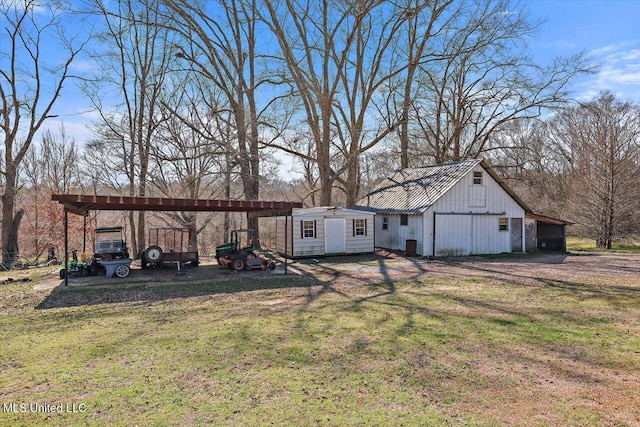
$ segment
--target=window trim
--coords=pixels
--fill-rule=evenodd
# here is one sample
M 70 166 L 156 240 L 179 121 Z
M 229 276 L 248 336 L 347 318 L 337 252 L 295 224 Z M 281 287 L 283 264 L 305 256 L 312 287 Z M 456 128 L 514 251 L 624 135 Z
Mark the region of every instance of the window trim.
M 359 219 L 353 219 L 353 236 L 366 236 L 367 234 L 367 219 L 361 218 L 357 218 Z M 361 222 L 361 225 L 358 225 L 358 222 Z
M 508 232 L 509 230 L 509 219 L 506 217 L 499 217 L 498 220 L 498 228 L 499 232 Z
M 483 172 L 481 171 L 473 171 L 473 178 L 472 176 L 473 181 L 473 185 L 478 185 L 482 186 L 483 184 Z
M 408 226 L 409 220 L 409 215 L 407 214 L 400 214 L 400 226 Z
M 316 221 L 314 220 L 302 220 L 300 221 L 301 229 L 301 239 L 310 238 L 315 238 L 317 237 L 316 226 Z M 306 233 L 309 232 L 311 233 Z
M 389 226 L 389 216 L 385 215 L 383 216 L 382 217 L 382 230 L 388 230 Z

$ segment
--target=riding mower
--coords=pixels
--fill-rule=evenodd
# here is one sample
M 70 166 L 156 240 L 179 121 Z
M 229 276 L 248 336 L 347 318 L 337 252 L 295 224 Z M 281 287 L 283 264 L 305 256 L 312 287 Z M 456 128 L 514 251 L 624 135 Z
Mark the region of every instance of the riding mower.
M 231 231 L 231 241 L 220 245 L 216 246 L 216 259 L 219 265 L 226 265 L 220 260 L 223 258 L 228 258 L 233 255 L 241 252 L 246 253 L 253 253 L 253 245 L 249 243 L 250 234 L 256 230 L 248 229 L 243 229 L 241 230 L 235 230 Z M 242 247 L 240 233 L 248 233 L 247 238 L 247 246 Z
M 65 279 L 66 274 L 79 274 L 83 277 L 90 276 L 90 263 L 83 261 L 78 261 L 77 249 L 71 249 L 72 259 L 65 268 L 61 268 L 59 271 L 59 275 L 60 279 Z
M 263 256 L 254 251 L 250 253 L 240 252 L 228 256 L 224 256 L 219 259 L 220 264 L 228 267 L 236 271 L 241 271 L 247 269 L 251 270 L 254 269 L 261 269 L 263 270 L 268 269 L 273 270 L 276 268 L 276 264 L 274 260 Z
M 250 234 L 255 230 L 233 230 L 231 233 L 231 242 L 216 246 L 216 259 L 220 265 L 223 265 L 237 271 L 241 271 L 247 269 L 269 269 L 273 270 L 277 267 L 274 260 L 265 257 L 256 252 L 251 245 L 242 248 L 239 233 L 245 232 Z

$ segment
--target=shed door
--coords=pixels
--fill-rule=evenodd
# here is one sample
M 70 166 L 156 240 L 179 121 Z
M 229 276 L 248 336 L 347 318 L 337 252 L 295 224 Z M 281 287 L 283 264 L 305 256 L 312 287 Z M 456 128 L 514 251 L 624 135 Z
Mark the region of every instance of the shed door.
M 325 218 L 325 253 L 342 253 L 346 252 L 346 243 L 345 222 L 345 218 Z
M 439 215 L 435 214 L 435 256 L 454 256 L 469 255 L 472 251 L 473 224 L 471 215 L 447 215 L 443 214 Z
M 511 252 L 522 252 L 522 238 L 523 234 L 522 223 L 522 218 L 511 218 L 510 221 L 511 246 Z

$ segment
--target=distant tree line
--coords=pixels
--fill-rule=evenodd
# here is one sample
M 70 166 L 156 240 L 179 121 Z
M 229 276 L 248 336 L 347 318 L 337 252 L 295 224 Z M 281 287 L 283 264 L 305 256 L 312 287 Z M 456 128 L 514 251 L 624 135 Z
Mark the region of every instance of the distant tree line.
M 258 199 L 267 195 L 304 201 L 308 205 L 354 204 L 377 180 L 396 168 L 485 157 L 541 212 L 576 221 L 576 232 L 596 238 L 600 246 L 609 246 L 614 238 L 639 232 L 638 218 L 627 213 L 638 209 L 638 107 L 605 92 L 589 103 L 570 102 L 569 85 L 575 77 L 594 69 L 584 52 L 540 64 L 532 60 L 526 43 L 541 25 L 528 17 L 524 4 L 506 0 L 363 1 L 233 0 L 85 0 L 81 2 L 14 0 L 2 3 L 2 47 L 0 66 L 0 127 L 4 139 L 2 240 L 5 265 L 18 253 L 18 229 L 43 230 L 47 192 L 69 191 L 146 196 Z M 75 141 L 63 132 L 39 134 L 43 122 L 55 116 L 55 104 L 66 101 L 62 85 L 77 84 L 96 114 L 91 141 Z M 189 228 L 194 241 L 212 219 L 184 212 L 153 219 Z M 145 248 L 147 214 L 131 212 L 126 218 L 133 254 Z M 58 237 L 59 230 L 36 236 L 45 241 L 25 240 L 20 247 L 36 254 Z M 54 65 L 41 52 L 45 36 L 65 54 Z M 280 181 L 285 157 L 294 159 L 294 180 Z M 225 214 L 221 230 L 225 241 L 235 219 Z M 85 63 L 82 74 L 70 73 L 71 65 Z M 246 217 L 246 227 L 259 229 L 257 221 Z M 70 17 L 87 26 L 68 25 Z M 19 228 L 26 211 L 25 227 Z

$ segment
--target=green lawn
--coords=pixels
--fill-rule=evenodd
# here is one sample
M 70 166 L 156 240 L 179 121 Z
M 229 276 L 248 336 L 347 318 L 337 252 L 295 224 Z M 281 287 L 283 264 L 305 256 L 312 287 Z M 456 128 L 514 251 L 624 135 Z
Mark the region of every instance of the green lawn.
M 573 236 L 569 236 L 567 239 L 567 251 L 574 251 L 608 252 L 627 253 L 640 253 L 640 240 L 634 239 L 625 239 L 614 242 L 611 250 L 596 247 L 596 243 L 594 239 L 582 238 Z
M 248 272 L 221 283 L 107 285 L 34 290 L 35 281 L 0 285 L 0 410 L 0 425 L 277 425 L 384 426 L 479 425 L 632 425 L 640 423 L 639 373 L 640 359 L 640 279 L 624 279 L 604 286 L 592 277 L 568 281 L 543 278 L 529 285 L 492 277 L 433 278 L 428 274 L 411 281 L 374 285 L 359 283 L 334 287 L 309 277 L 254 275 Z M 63 405 L 64 413 L 19 412 L 20 404 Z

